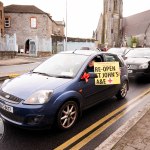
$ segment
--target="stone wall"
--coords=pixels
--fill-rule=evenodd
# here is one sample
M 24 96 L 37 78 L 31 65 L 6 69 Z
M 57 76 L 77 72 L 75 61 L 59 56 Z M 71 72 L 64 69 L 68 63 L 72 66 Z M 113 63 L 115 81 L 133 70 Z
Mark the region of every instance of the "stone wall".
M 36 36 L 42 38 L 50 38 L 52 33 L 52 21 L 48 16 L 47 14 L 38 14 L 20 13 L 5 13 L 5 16 L 9 16 L 11 19 L 11 27 L 5 29 L 5 33 L 11 35 L 15 33 L 16 33 L 18 47 L 21 48 L 25 49 L 25 44 L 28 39 L 31 40 L 35 38 Z M 36 28 L 31 28 L 31 18 L 36 18 L 37 22 L 37 24 Z
M 37 57 L 47 57 L 53 55 L 51 54 L 53 53 L 49 52 L 38 51 L 37 53 Z
M 4 59 L 13 58 L 16 56 L 16 52 L 14 51 L 0 51 L 0 60 Z
M 64 25 L 60 24 L 57 24 L 57 23 L 53 21 L 53 31 L 52 31 L 54 35 L 64 36 Z
M 1 12 L 0 16 L 1 14 L 0 19 L 0 35 L 1 33 L 0 37 L 2 35 L 3 37 L 4 33 L 4 9 L 3 4 L 4 3 L 0 2 L 0 12 Z

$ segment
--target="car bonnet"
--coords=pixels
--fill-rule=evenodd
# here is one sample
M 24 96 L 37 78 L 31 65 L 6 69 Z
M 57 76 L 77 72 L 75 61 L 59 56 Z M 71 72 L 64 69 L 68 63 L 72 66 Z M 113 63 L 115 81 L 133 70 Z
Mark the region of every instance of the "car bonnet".
M 33 94 L 35 92 L 41 90 L 53 90 L 62 85 L 63 85 L 68 82 L 72 80 L 72 79 L 49 77 L 37 74 L 32 74 L 28 73 L 23 75 L 22 75 L 15 78 L 11 80 L 3 87 L 2 88 L 3 91 L 7 93 L 15 96 L 25 100 L 27 98 Z
M 150 58 L 128 58 L 124 61 L 128 64 L 141 64 L 146 63 L 150 61 Z

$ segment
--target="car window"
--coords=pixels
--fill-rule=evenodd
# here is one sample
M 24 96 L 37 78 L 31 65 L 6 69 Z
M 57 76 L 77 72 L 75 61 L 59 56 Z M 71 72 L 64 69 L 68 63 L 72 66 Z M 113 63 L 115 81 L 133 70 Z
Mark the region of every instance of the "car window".
M 43 63 L 33 70 L 33 72 L 42 74 L 46 74 L 50 76 L 59 77 L 72 77 L 76 76 L 76 75 L 86 60 L 89 56 L 76 54 L 69 54 L 66 53 L 62 54 L 56 54 Z
M 108 62 L 117 62 L 115 61 L 119 62 L 119 66 L 122 67 L 124 66 L 124 64 L 118 57 L 118 56 L 110 54 L 105 54 L 104 57 L 105 57 L 105 61 Z
M 99 55 L 95 57 L 90 60 L 85 70 L 85 72 L 94 72 L 94 62 L 102 62 L 103 61 L 103 57 L 100 55 Z
M 150 58 L 150 49 L 135 49 L 131 50 L 124 56 L 129 57 L 134 58 L 132 57 L 136 58 L 140 58 L 145 57 Z

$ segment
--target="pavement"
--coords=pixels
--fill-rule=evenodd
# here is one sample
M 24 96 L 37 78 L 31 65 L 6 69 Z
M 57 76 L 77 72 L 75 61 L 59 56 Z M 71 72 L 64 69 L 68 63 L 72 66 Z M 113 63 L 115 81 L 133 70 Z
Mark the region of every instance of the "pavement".
M 111 135 L 102 143 L 94 150 L 150 150 L 150 104 L 147 104 L 146 107 L 145 107 L 140 110 L 130 119 L 123 125 Z M 41 58 L 23 57 L 15 57 L 17 58 L 6 60 L 0 60 L 0 67 L 3 66 L 18 65 L 23 64 L 32 63 L 44 60 L 48 58 Z M 2 80 L 10 77 L 9 76 L 9 75 L 0 72 L 0 80 Z M 16 74 L 20 74 L 18 73 L 16 72 Z
M 123 125 L 111 135 L 102 143 L 94 150 L 150 150 L 150 103 L 145 107 L 143 108 L 139 111 L 130 119 Z
M 1 71 L 1 67 L 3 67 L 15 65 L 28 64 L 30 63 L 41 62 L 47 59 L 49 57 L 29 57 L 25 56 L 27 57 L 19 56 L 14 57 L 16 58 L 10 59 L 0 60 L 0 69 Z M 17 76 L 26 72 L 26 69 L 25 71 L 11 72 L 9 74 L 4 72 L 1 72 L 0 70 L 0 81 L 2 81 L 9 78 L 13 78 L 13 77 Z

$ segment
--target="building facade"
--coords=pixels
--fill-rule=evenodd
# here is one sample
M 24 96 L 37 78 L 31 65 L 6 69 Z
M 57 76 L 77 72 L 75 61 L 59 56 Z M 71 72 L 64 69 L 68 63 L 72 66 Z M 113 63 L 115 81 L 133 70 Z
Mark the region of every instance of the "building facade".
M 132 46 L 132 45 L 131 41 L 132 37 L 136 37 L 138 42 L 137 45 L 137 46 L 142 47 L 150 47 L 150 10 L 148 10 L 134 15 L 128 16 L 130 17 L 125 17 L 123 21 L 124 22 L 123 25 L 123 35 L 124 39 L 122 39 L 126 42 L 127 46 Z
M 103 5 L 103 14 L 101 14 L 98 25 L 96 31 L 96 39 L 97 39 L 99 44 L 102 44 L 106 46 L 104 47 L 111 47 L 112 45 L 115 46 L 119 46 L 121 42 L 122 36 L 122 26 L 123 20 L 122 16 L 123 10 L 123 1 L 121 0 L 104 0 Z
M 1 36 L 4 36 L 4 9 L 3 4 L 4 3 L 0 2 L 0 32 Z
M 65 26 L 63 21 L 57 22 L 55 22 L 49 14 L 32 5 L 10 5 L 5 7 L 4 6 L 5 24 L 5 34 L 12 35 L 15 33 L 16 35 L 18 47 L 19 50 L 24 49 L 26 53 L 27 52 L 29 51 L 29 46 L 30 42 L 35 41 L 35 42 L 40 41 L 41 44 L 37 46 L 42 48 L 40 51 L 44 51 L 41 45 L 42 44 L 45 44 L 45 42 L 43 43 L 43 39 L 50 42 L 52 41 L 51 36 L 54 35 L 64 36 L 64 26 Z M 5 23 L 8 22 L 7 24 Z
M 97 28 L 94 35 L 96 40 L 97 40 L 97 45 L 99 48 L 104 47 L 116 47 L 127 46 L 131 47 L 133 46 L 131 41 L 133 37 L 137 39 L 137 47 L 150 47 L 150 10 L 136 14 L 131 16 L 125 17 L 124 18 L 122 14 L 123 12 L 123 0 L 103 0 L 104 7 L 103 10 L 103 14 L 101 14 L 99 20 Z

